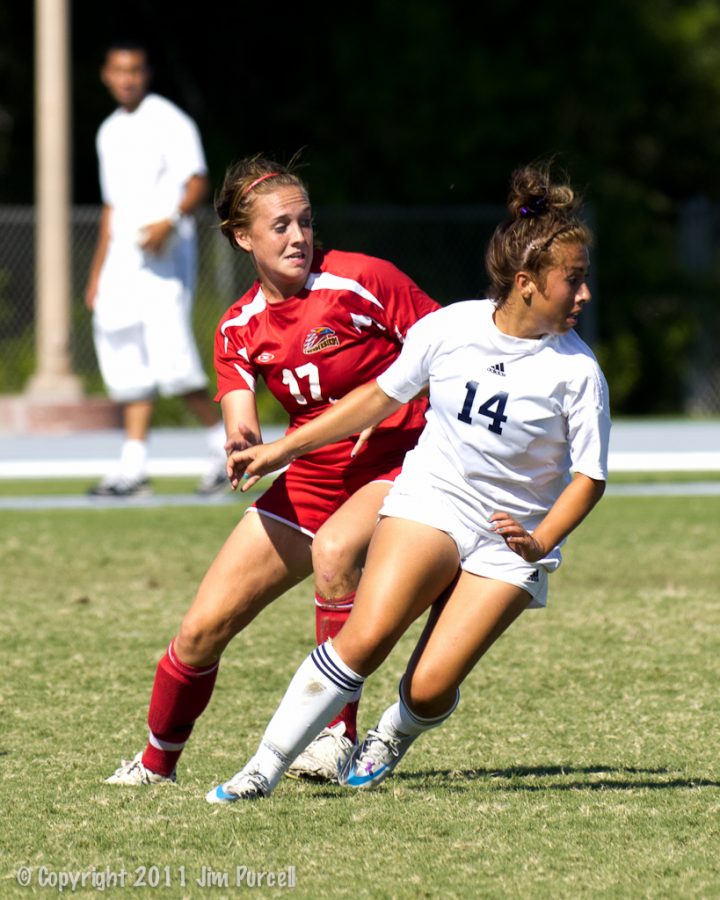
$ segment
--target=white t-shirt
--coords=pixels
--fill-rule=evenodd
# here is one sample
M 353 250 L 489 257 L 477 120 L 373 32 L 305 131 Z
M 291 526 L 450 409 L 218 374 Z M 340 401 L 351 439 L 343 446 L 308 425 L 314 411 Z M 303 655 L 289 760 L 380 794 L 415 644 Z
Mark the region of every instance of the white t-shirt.
M 512 337 L 499 331 L 493 321 L 494 303 L 488 299 L 457 302 L 421 319 L 409 330 L 400 357 L 376 380 L 383 392 L 404 403 L 429 384 L 430 406 L 419 445 L 406 456 L 403 471 L 416 484 L 433 485 L 462 509 L 465 518 L 485 522 L 495 510 L 509 512 L 531 531 L 540 521 L 569 482 L 571 469 L 598 480 L 606 480 L 610 422 L 607 383 L 590 349 L 574 331 L 535 340 Z
M 112 236 L 117 239 L 126 237 L 135 242 L 139 227 L 163 219 L 174 212 L 183 196 L 186 184 L 192 176 L 206 174 L 207 168 L 199 133 L 194 121 L 169 100 L 154 94 L 148 94 L 134 111 L 128 112 L 122 108 L 116 109 L 100 126 L 97 137 L 101 192 L 104 203 L 112 207 Z
M 167 218 L 176 210 L 191 176 L 206 174 L 207 168 L 200 136 L 194 121 L 170 101 L 155 94 L 148 94 L 132 113 L 118 107 L 98 129 L 97 142 L 102 200 L 111 208 L 109 245 L 100 278 L 95 307 L 95 324 L 110 330 L 125 327 L 161 311 L 161 301 L 168 307 L 189 305 L 195 277 L 195 226 L 192 217 L 182 218 L 160 254 L 145 253 L 138 247 L 142 226 Z

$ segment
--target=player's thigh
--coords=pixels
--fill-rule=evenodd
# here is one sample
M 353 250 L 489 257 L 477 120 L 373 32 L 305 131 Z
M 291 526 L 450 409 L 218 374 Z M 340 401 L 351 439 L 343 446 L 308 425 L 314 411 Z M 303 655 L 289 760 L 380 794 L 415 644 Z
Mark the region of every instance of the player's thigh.
M 452 698 L 456 690 L 480 658 L 528 606 L 532 598 L 524 589 L 512 584 L 462 572 L 447 597 L 443 598 L 433 610 L 411 661 L 404 687 L 407 698 L 419 714 L 422 714 L 422 704 L 442 695 Z
M 312 547 L 314 568 L 317 577 L 326 581 L 332 581 L 351 568 L 356 570 L 358 576 L 365 559 L 369 543 L 378 520 L 378 513 L 391 486 L 390 482 L 379 481 L 370 483 L 361 488 L 345 501 L 339 509 L 331 515 L 315 535 Z
M 298 530 L 254 511 L 247 512 L 227 539 L 206 573 L 184 623 L 188 627 L 203 630 L 214 630 L 231 636 L 244 628 L 265 606 L 309 575 L 311 571 L 310 539 Z
M 381 519 L 373 534 L 365 567 L 351 615 L 334 643 L 344 661 L 360 675 L 368 675 L 381 663 L 407 629 L 454 580 L 459 564 L 459 554 L 454 541 L 447 534 L 427 525 L 404 519 L 387 517 Z

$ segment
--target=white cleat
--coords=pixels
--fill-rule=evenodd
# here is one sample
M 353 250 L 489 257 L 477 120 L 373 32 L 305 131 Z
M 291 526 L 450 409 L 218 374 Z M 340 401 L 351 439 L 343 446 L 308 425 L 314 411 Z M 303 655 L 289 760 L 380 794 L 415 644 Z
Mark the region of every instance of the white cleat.
M 341 721 L 332 727 L 326 727 L 320 733 L 293 762 L 286 773 L 289 777 L 338 782 L 338 772 L 343 769 L 356 746 L 345 734 L 346 728 L 345 723 Z
M 365 789 L 373 788 L 380 784 L 394 769 L 417 737 L 412 735 L 389 734 L 388 732 L 370 728 L 363 743 L 353 751 L 345 766 L 338 774 L 338 782 L 342 785 Z
M 142 762 L 142 752 L 140 752 L 131 760 L 122 760 L 120 766 L 111 776 L 104 780 L 104 783 L 134 786 L 175 783 L 176 779 L 175 771 L 169 776 L 161 775 L 146 768 Z
M 268 780 L 260 773 L 256 771 L 247 772 L 243 769 L 226 782 L 209 791 L 206 796 L 207 802 L 213 804 L 224 804 L 231 803 L 241 800 L 257 800 L 266 798 L 272 792 Z

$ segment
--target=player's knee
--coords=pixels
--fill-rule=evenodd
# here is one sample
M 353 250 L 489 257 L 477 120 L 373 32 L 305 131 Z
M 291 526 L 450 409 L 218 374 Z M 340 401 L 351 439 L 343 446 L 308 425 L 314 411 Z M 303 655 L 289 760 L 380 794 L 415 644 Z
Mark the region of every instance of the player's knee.
M 348 581 L 354 582 L 350 588 L 354 588 L 359 570 L 357 559 L 357 549 L 352 542 L 342 533 L 332 530 L 320 529 L 314 539 L 312 545 L 312 558 L 315 575 L 322 593 L 328 592 L 328 588 L 336 589 L 339 587 L 346 592 Z
M 175 641 L 175 650 L 182 661 L 195 666 L 208 664 L 214 661 L 222 652 L 230 639 L 226 623 L 210 620 L 205 617 L 189 613 L 184 618 Z
M 327 530 L 320 528 L 312 542 L 312 557 L 314 566 L 323 568 L 336 569 L 344 567 L 350 558 L 349 542 L 344 534 L 335 530 Z

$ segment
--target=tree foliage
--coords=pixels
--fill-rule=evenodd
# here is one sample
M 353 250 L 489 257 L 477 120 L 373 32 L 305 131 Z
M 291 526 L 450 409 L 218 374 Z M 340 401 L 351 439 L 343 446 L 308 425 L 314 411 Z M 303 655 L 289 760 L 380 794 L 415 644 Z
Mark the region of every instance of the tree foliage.
M 694 318 L 686 300 L 698 287 L 677 261 L 677 219 L 681 203 L 696 195 L 720 198 L 720 6 L 707 0 L 606 0 L 603 4 L 552 3 L 533 6 L 518 0 L 480 4 L 470 22 L 468 5 L 457 0 L 377 0 L 361 5 L 316 4 L 282 8 L 214 3 L 197 8 L 164 1 L 128 0 L 120 7 L 75 0 L 73 11 L 74 197 L 81 204 L 99 201 L 93 133 L 112 105 L 97 77 L 105 43 L 123 33 L 147 39 L 154 53 L 156 89 L 181 103 L 200 123 L 215 185 L 231 159 L 260 150 L 286 159 L 303 147 L 315 204 L 353 203 L 456 204 L 503 201 L 511 168 L 535 158 L 555 155 L 591 204 L 598 238 L 596 258 L 601 358 L 612 371 L 615 408 L 631 412 L 677 410 L 683 390 L 682 368 L 694 342 Z M 0 7 L 0 202 L 32 202 L 32 20 L 26 3 Z

